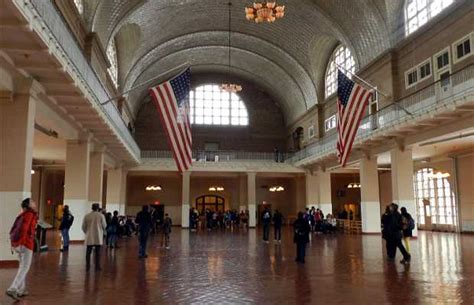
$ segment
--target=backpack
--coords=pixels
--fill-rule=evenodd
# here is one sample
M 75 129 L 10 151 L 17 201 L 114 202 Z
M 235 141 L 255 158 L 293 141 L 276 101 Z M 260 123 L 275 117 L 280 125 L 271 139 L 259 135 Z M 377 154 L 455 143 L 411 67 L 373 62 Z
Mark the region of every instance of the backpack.
M 17 243 L 20 241 L 21 237 L 21 231 L 23 224 L 24 221 L 23 214 L 21 214 L 17 216 L 14 223 L 11 228 L 9 233 L 10 235 L 10 240 L 13 245 L 13 243 Z
M 410 218 L 408 221 L 408 229 L 410 230 L 414 230 L 415 228 L 415 223 L 413 218 Z

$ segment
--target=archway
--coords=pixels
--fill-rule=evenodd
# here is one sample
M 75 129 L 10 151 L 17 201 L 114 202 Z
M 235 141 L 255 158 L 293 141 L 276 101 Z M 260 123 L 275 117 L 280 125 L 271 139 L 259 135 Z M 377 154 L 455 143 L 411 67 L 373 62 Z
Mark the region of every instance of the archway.
M 195 208 L 201 213 L 208 209 L 212 211 L 224 212 L 225 210 L 225 198 L 217 195 L 203 195 L 198 197 L 197 197 L 195 201 Z

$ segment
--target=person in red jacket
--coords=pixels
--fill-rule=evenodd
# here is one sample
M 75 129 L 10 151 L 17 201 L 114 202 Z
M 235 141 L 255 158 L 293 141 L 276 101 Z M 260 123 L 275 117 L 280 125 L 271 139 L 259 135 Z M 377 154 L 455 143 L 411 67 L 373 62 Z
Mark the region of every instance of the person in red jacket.
M 16 218 L 14 225 L 10 231 L 10 235 L 12 250 L 18 254 L 19 258 L 19 268 L 15 278 L 9 289 L 6 292 L 7 295 L 16 300 L 17 300 L 21 297 L 29 295 L 25 288 L 25 283 L 27 274 L 30 268 L 33 254 L 35 233 L 37 221 L 36 203 L 28 197 L 21 202 L 22 213 Z

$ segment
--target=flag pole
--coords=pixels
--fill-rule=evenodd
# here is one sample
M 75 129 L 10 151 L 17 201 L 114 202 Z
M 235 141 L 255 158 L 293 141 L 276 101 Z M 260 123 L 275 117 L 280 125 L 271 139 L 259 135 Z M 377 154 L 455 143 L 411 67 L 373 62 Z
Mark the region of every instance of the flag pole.
M 390 96 L 386 94 L 385 94 L 379 90 L 374 86 L 365 80 L 358 76 L 354 73 L 346 69 L 340 65 L 336 63 L 335 64 L 336 66 L 341 69 L 345 71 L 343 72 L 349 73 L 362 82 L 377 92 L 381 95 L 388 98 Z M 411 116 L 413 116 L 414 115 L 410 112 L 404 107 L 400 105 L 396 102 L 393 102 L 394 105 L 399 108 L 407 114 Z
M 190 67 L 190 63 L 185 63 L 166 71 L 152 78 L 138 84 L 134 86 L 128 90 L 123 92 L 122 93 L 111 98 L 105 101 L 100 103 L 100 105 L 104 105 L 123 96 L 124 95 L 146 84 L 171 72 L 179 69 L 184 70 L 189 67 Z

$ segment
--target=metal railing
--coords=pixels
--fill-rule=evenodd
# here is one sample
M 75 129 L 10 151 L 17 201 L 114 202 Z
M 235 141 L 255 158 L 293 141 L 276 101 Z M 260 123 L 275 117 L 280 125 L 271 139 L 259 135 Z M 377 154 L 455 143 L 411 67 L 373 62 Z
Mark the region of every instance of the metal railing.
M 200 151 L 196 150 L 192 152 L 192 155 L 194 162 L 218 162 L 241 161 L 276 161 L 277 155 L 273 152 L 258 152 L 236 151 Z M 141 159 L 166 159 L 173 158 L 172 151 L 141 151 Z M 292 155 L 288 153 L 279 153 L 278 156 L 280 162 L 286 162 Z
M 126 124 L 114 103 L 108 103 L 102 106 L 100 103 L 109 99 L 110 97 L 109 93 L 105 90 L 103 85 L 85 57 L 73 36 L 70 32 L 67 25 L 52 0 L 20 0 L 18 5 L 23 7 L 29 10 L 36 20 L 40 19 L 41 25 L 44 29 L 47 29 L 52 37 L 42 37 L 46 44 L 50 43 L 54 40 L 66 56 L 74 72 L 78 74 L 84 83 L 89 93 L 95 100 L 96 105 L 101 108 L 103 112 L 112 124 L 115 130 L 128 145 L 131 150 L 137 158 L 140 154 L 140 150 L 138 146 L 129 131 Z
M 474 65 L 470 65 L 442 80 L 437 81 L 426 87 L 404 98 L 381 109 L 376 113 L 367 116 L 362 120 L 356 135 L 355 142 L 369 137 L 378 131 L 386 129 L 402 122 L 407 121 L 431 111 L 436 108 L 448 104 L 454 99 L 470 93 L 474 94 Z M 335 152 L 337 139 L 336 133 L 324 137 L 295 153 L 289 161 L 294 163 L 309 157 L 323 156 Z

